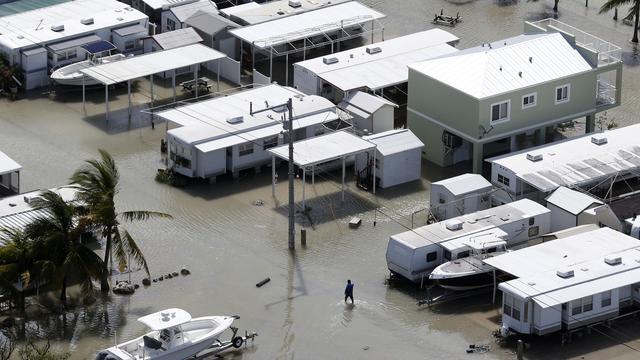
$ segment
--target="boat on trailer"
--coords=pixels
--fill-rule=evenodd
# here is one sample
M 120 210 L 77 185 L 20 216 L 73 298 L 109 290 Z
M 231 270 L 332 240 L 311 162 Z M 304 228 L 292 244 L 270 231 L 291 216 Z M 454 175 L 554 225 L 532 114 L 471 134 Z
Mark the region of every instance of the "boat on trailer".
M 239 348 L 246 340 L 255 338 L 256 333 L 247 334 L 243 337 L 237 336 L 237 328 L 231 326 L 234 320 L 239 319 L 239 316 L 209 316 L 194 318 L 185 310 L 175 308 L 171 308 L 141 317 L 137 320 L 149 327 L 151 331 L 142 336 L 114 346 L 99 352 L 95 360 L 145 360 L 149 359 L 160 360 L 180 360 L 210 355 L 232 347 Z M 220 337 L 227 329 L 231 329 L 233 333 L 230 341 L 221 342 Z
M 469 250 L 469 256 L 461 257 L 443 264 L 435 268 L 428 277 L 434 281 L 441 287 L 449 290 L 460 291 L 477 289 L 494 285 L 493 267 L 484 263 L 483 260 L 509 252 L 506 247 L 506 241 L 492 235 L 487 239 L 470 239 L 465 244 Z
M 102 40 L 81 46 L 88 55 L 88 59 L 83 61 L 76 62 L 59 68 L 51 73 L 50 78 L 59 84 L 63 85 L 82 86 L 83 84 L 87 86 L 100 84 L 97 80 L 84 76 L 81 70 L 89 68 L 98 65 L 121 60 L 127 57 L 123 54 L 112 54 L 112 51 L 116 49 L 115 45 L 107 41 Z

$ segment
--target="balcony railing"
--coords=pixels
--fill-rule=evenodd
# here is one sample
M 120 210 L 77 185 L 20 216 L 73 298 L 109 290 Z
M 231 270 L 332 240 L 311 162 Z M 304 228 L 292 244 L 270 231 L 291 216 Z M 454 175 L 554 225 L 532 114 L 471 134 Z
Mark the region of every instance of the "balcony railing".
M 567 24 L 551 18 L 549 18 L 533 22 L 531 23 L 548 31 L 550 25 L 554 28 L 570 34 L 575 37 L 576 44 L 596 52 L 598 53 L 598 66 L 602 66 L 621 61 L 621 55 L 622 51 L 620 47 L 614 44 Z
M 616 100 L 616 87 L 606 82 L 598 80 L 597 83 L 597 93 L 596 106 L 603 106 L 615 104 Z

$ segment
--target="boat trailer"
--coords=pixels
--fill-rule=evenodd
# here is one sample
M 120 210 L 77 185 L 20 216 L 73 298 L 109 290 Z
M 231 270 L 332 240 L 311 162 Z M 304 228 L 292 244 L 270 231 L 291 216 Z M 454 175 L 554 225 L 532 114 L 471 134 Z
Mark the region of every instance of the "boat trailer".
M 238 328 L 231 326 L 232 333 L 231 340 L 227 341 L 221 341 L 219 340 L 208 348 L 195 355 L 190 359 L 196 360 L 205 359 L 218 354 L 231 348 L 237 349 L 245 345 L 245 348 L 248 340 L 251 340 L 251 344 L 253 344 L 254 338 L 258 336 L 258 332 L 249 332 L 245 331 L 245 336 L 237 336 Z
M 443 11 L 442 8 L 440 14 L 435 14 L 432 23 L 439 25 L 447 25 L 452 27 L 456 25 L 458 23 L 462 21 L 462 18 L 458 12 L 455 17 L 451 16 L 443 15 Z

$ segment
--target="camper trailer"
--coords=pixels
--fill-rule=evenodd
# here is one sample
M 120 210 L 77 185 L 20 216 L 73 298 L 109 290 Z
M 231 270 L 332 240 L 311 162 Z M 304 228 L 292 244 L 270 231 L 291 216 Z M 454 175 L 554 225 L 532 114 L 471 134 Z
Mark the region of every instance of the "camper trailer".
M 461 239 L 491 233 L 504 238 L 508 246 L 520 244 L 530 240 L 538 238 L 550 230 L 550 210 L 537 203 L 527 199 L 523 199 L 515 202 L 425 226 L 391 236 L 389 240 L 386 255 L 388 268 L 392 274 L 417 282 L 428 276 L 431 271 L 442 263 L 465 256 L 466 247 Z M 444 247 L 443 243 L 453 241 L 459 244 L 459 248 Z

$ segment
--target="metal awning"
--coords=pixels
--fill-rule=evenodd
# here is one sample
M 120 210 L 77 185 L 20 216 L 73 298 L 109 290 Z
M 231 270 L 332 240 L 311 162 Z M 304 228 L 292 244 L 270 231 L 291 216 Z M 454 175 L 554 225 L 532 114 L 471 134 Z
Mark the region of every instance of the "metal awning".
M 103 40 L 99 40 L 101 41 L 98 41 L 87 44 L 81 46 L 84 50 L 91 54 L 95 54 L 116 49 L 116 46 L 111 43 L 111 42 Z

